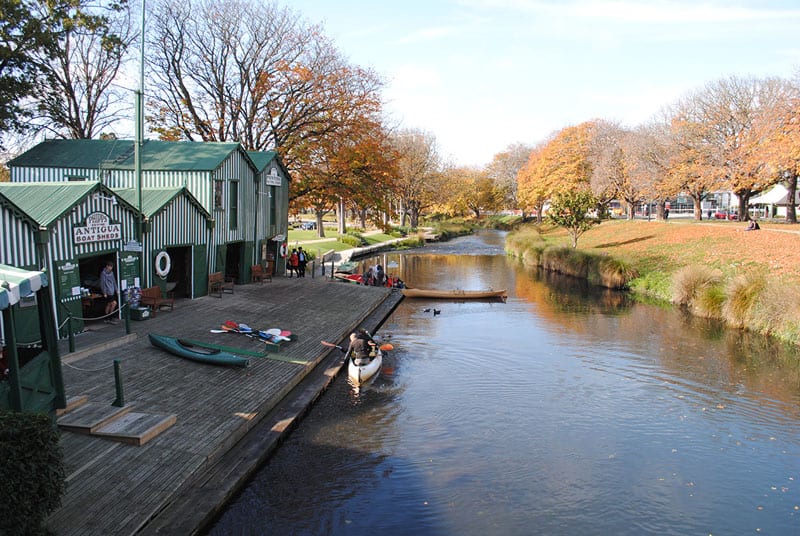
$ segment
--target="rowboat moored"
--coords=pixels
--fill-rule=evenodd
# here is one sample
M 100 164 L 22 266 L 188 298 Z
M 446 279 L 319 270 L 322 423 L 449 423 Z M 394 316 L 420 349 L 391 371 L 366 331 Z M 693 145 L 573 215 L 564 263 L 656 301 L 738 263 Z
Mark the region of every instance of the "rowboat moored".
M 411 298 L 425 298 L 448 299 L 506 299 L 507 293 L 506 289 L 498 290 L 462 290 L 458 289 L 450 290 L 407 288 L 402 290 L 403 296 Z

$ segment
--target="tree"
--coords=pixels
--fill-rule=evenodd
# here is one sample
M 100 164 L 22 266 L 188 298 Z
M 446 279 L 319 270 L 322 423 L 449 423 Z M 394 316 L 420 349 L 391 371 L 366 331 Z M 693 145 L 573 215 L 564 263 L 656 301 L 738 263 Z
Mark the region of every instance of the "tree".
M 441 176 L 441 165 L 435 138 L 432 134 L 413 129 L 399 131 L 393 135 L 393 146 L 397 156 L 397 168 L 396 194 L 400 207 L 401 226 L 406 226 L 406 217 L 410 218 L 410 227 L 418 227 L 420 214 L 423 210 L 433 204 L 436 198 L 437 181 Z
M 599 223 L 599 219 L 589 214 L 597 205 L 597 198 L 587 189 L 561 191 L 555 195 L 551 202 L 547 217 L 554 224 L 567 229 L 572 239 L 572 247 L 576 249 L 579 237 L 593 226 Z
M 380 109 L 379 90 L 384 84 L 375 72 L 348 64 L 318 27 L 308 26 L 292 11 L 274 4 L 245 0 L 187 0 L 183 2 L 163 0 L 154 13 L 154 34 L 150 40 L 152 80 L 155 93 L 150 100 L 150 120 L 162 138 L 213 141 L 239 141 L 249 150 L 277 150 L 293 175 L 305 164 L 297 159 L 310 153 L 302 146 L 318 142 L 346 128 L 353 115 L 362 116 L 364 108 Z M 293 183 L 293 197 L 306 192 L 295 192 Z
M 116 122 L 125 110 L 123 104 L 127 96 L 112 85 L 117 79 L 135 35 L 127 0 L 89 6 L 83 3 L 69 13 L 75 22 L 63 25 L 63 30 L 55 37 L 57 44 L 55 51 L 41 50 L 33 54 L 41 73 L 37 80 L 35 96 L 30 105 L 34 125 L 37 129 L 50 131 L 56 135 L 74 139 L 91 139 Z M 44 17 L 50 16 L 51 3 L 41 2 L 40 8 Z
M 497 186 L 503 194 L 503 203 L 506 208 L 519 208 L 519 203 L 517 193 L 517 176 L 521 168 L 525 166 L 534 147 L 521 143 L 515 143 L 510 145 L 503 151 L 494 155 L 492 162 L 488 164 L 486 171 L 489 177 L 494 180 Z
M 542 222 L 542 210 L 545 204 L 556 192 L 572 190 L 588 186 L 592 171 L 591 163 L 589 159 L 591 123 L 584 123 L 580 125 L 565 128 L 552 135 L 548 140 L 532 152 L 527 164 L 518 173 L 518 196 L 523 206 L 538 211 L 538 220 Z
M 442 174 L 444 188 L 442 190 L 443 196 L 440 203 L 450 215 L 462 214 L 468 211 L 478 220 L 484 211 L 496 210 L 502 206 L 505 192 L 489 175 L 487 170 L 473 167 L 447 168 Z
M 756 126 L 759 116 L 772 110 L 788 90 L 788 82 L 775 78 L 762 79 L 730 77 L 709 84 L 700 91 L 694 92 L 685 98 L 678 121 L 683 124 L 683 134 L 689 134 L 692 139 L 684 137 L 691 147 L 689 156 L 696 175 L 702 177 L 715 177 L 719 179 L 722 187 L 732 191 L 739 199 L 738 211 L 740 220 L 749 219 L 747 208 L 750 198 L 776 182 L 776 176 L 770 172 L 762 159 L 753 157 L 763 139 Z

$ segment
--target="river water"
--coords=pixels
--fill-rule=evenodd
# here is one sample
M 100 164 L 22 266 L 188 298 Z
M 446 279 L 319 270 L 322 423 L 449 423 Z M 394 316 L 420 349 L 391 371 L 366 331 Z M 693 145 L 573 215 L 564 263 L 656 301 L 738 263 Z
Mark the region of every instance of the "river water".
M 484 232 L 408 253 L 382 255 L 379 260 L 411 286 L 423 288 L 508 289 L 508 302 L 404 300 L 377 334 L 396 348 L 385 358 L 383 372 L 371 385 L 356 392 L 341 374 L 288 439 L 210 529 L 210 534 L 404 534 L 425 535 L 632 534 L 719 535 L 742 534 L 800 535 L 800 356 L 796 350 L 763 337 L 732 331 L 674 309 L 634 303 L 623 293 L 589 288 L 579 281 L 551 276 L 521 266 L 503 254 L 503 232 Z

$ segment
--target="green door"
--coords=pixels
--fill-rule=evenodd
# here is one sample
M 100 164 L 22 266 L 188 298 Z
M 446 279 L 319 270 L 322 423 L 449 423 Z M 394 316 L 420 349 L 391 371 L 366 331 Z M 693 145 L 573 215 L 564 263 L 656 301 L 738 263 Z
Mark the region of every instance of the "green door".
M 207 254 L 207 246 L 204 244 L 193 245 L 193 298 L 196 298 L 208 294 L 208 277 Z
M 252 242 L 244 242 L 242 250 L 243 250 L 240 265 L 240 282 L 249 282 L 251 277 L 251 267 L 254 262 L 253 257 L 254 248 Z
M 83 330 L 84 326 L 80 292 L 80 274 L 78 262 L 67 261 L 55 261 L 56 274 L 55 281 L 56 286 L 55 293 L 57 305 L 57 326 L 63 326 L 59 330 L 59 336 L 64 338 L 68 335 L 66 319 L 70 316 L 74 318 L 71 323 L 73 333 L 77 333 Z

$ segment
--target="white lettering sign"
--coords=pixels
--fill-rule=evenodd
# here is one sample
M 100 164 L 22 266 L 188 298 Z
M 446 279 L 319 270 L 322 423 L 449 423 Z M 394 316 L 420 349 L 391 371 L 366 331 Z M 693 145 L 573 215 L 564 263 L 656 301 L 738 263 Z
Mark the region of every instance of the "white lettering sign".
M 86 226 L 77 226 L 73 228 L 73 239 L 75 244 L 81 244 L 90 243 L 108 240 L 117 240 L 121 239 L 121 225 L 111 223 L 109 216 L 101 212 L 94 212 L 87 216 L 85 222 Z

